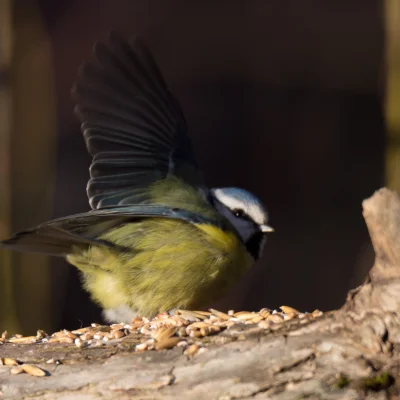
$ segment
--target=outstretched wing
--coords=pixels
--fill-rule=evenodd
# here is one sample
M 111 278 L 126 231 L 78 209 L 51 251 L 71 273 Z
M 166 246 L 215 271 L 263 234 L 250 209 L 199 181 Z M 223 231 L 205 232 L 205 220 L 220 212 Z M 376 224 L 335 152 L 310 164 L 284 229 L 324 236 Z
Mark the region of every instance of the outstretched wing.
M 98 245 L 116 248 L 120 251 L 134 251 L 134 249 L 127 249 L 121 248 L 112 243 L 98 238 L 106 232 L 115 227 L 147 217 L 167 218 L 178 219 L 194 224 L 211 224 L 226 229 L 223 221 L 205 217 L 197 213 L 167 206 L 145 205 L 134 205 L 109 209 L 103 209 L 56 219 L 42 224 L 34 228 L 14 234 L 11 238 L 0 242 L 0 247 L 5 247 L 14 250 L 26 252 L 43 253 L 56 256 L 64 256 L 71 253 L 73 247 L 85 249 L 93 245 Z
M 137 38 L 127 41 L 112 31 L 107 43 L 96 43 L 94 47 L 94 60 L 83 65 L 80 71 L 80 76 L 73 90 L 73 94 L 77 102 L 76 110 L 82 122 L 82 128 L 88 150 L 93 157 L 87 191 L 91 207 L 97 209 L 113 206 L 123 206 L 145 202 L 147 198 L 147 187 L 153 183 L 173 174 L 193 186 L 203 185 L 202 177 L 197 167 L 190 140 L 187 134 L 187 127 L 180 105 L 169 90 L 151 54 L 143 42 Z

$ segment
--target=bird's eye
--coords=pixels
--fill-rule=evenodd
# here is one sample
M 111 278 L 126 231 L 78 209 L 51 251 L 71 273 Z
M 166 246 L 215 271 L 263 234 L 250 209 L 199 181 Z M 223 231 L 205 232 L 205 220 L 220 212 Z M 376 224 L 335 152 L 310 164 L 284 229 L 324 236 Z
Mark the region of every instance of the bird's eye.
M 233 210 L 232 211 L 233 215 L 238 218 L 241 218 L 245 216 L 245 214 L 243 210 L 239 209 L 235 209 Z

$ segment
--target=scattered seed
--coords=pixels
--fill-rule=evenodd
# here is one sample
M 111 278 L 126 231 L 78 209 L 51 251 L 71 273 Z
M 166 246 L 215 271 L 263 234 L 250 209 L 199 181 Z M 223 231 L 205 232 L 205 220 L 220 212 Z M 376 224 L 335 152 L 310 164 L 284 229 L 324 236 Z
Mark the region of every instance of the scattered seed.
M 178 337 L 169 337 L 171 338 L 167 338 L 162 341 L 156 343 L 155 345 L 155 349 L 157 350 L 166 349 L 170 349 L 176 346 L 179 341 L 180 343 L 181 339 Z
M 204 327 L 200 328 L 200 334 L 204 337 L 208 335 L 210 331 L 209 331 L 208 327 Z
M 187 335 L 186 328 L 182 327 L 178 330 L 178 336 L 181 337 L 186 337 Z
M 268 317 L 268 315 L 272 314 L 271 313 L 270 310 L 266 309 L 262 309 L 261 311 L 260 309 L 260 314 L 264 319 Z
M 88 327 L 84 327 L 86 328 L 82 328 L 75 330 L 71 331 L 73 334 L 80 335 L 85 333 L 91 330 L 93 328 Z
M 46 375 L 46 372 L 42 369 L 34 365 L 28 364 L 22 364 L 21 366 L 24 372 L 25 372 L 33 376 L 42 377 Z
M 261 315 L 257 315 L 253 318 L 252 318 L 250 322 L 255 324 L 261 321 L 262 319 L 263 321 L 263 317 Z
M 98 340 L 102 340 L 104 336 L 102 333 L 99 332 L 94 335 L 93 336 L 94 339 Z
M 312 314 L 313 317 L 319 317 L 323 315 L 323 312 L 317 309 L 313 311 Z
M 216 316 L 224 320 L 228 320 L 232 317 L 231 316 L 223 312 L 210 308 L 209 311 Z
M 115 339 L 119 339 L 123 337 L 125 337 L 125 333 L 123 331 L 119 330 L 117 331 L 115 331 L 114 334 L 113 333 Z
M 283 321 L 284 320 L 282 316 L 279 314 L 270 314 L 267 318 L 267 320 L 272 322 L 275 323 L 279 323 Z
M 38 339 L 42 339 L 48 337 L 48 334 L 43 330 L 39 329 L 38 331 L 37 329 L 37 333 L 36 338 Z
M 53 337 L 47 340 L 49 341 L 46 342 L 51 343 L 60 343 L 60 342 L 59 338 L 55 337 Z
M 301 313 L 299 311 L 291 307 L 287 306 L 283 306 L 285 305 L 281 306 L 280 308 L 282 311 L 283 312 L 287 314 L 289 313 L 293 313 L 297 315 L 297 314 Z
M 63 343 L 71 344 L 74 343 L 74 339 L 70 337 L 66 336 L 57 338 L 58 340 L 58 342 Z M 49 341 L 50 343 L 50 340 Z
M 37 338 L 34 336 L 30 336 L 24 337 L 19 335 L 15 335 L 15 336 L 9 339 L 8 341 L 15 344 L 28 344 L 33 343 L 37 341 Z
M 13 359 L 14 358 L 4 357 L 2 360 L 3 365 L 10 366 L 18 366 L 18 364 L 17 360 Z
M 120 330 L 124 328 L 125 324 L 111 324 L 110 326 L 112 330 Z
M 74 340 L 77 339 L 77 336 L 71 332 L 67 330 L 62 331 L 64 332 L 65 336 L 66 336 Z
M 201 321 L 199 320 L 205 319 L 205 316 L 201 314 L 196 313 L 191 311 L 185 310 L 177 310 L 177 315 L 181 316 L 181 317 L 190 322 Z
M 199 331 L 201 330 L 189 330 L 189 336 L 192 337 L 199 338 L 205 336 Z
M 137 351 L 142 351 L 147 349 L 148 345 L 147 343 L 142 343 L 135 346 L 136 350 Z
M 139 351 L 155 349 L 168 349 L 179 345 L 188 350 L 193 344 L 193 339 L 199 339 L 195 344 L 199 347 L 194 354 L 198 354 L 203 347 L 202 338 L 239 325 L 257 324 L 258 328 L 275 330 L 280 329 L 287 320 L 300 319 L 299 323 L 305 323 L 322 315 L 321 311 L 315 310 L 311 313 L 301 313 L 297 310 L 288 306 L 283 306 L 278 310 L 271 310 L 263 307 L 259 312 L 230 310 L 226 313 L 213 309 L 206 311 L 177 310 L 173 316 L 165 312 L 150 320 L 146 318 L 138 317 L 133 318 L 130 324 L 121 323 L 108 325 L 92 323 L 91 326 L 71 331 L 63 330 L 48 336 L 46 332 L 38 330 L 36 336 L 29 336 L 25 337 L 20 334 L 14 335 L 8 341 L 6 331 L 1 335 L 0 345 L 7 341 L 11 343 L 24 344 L 39 342 L 74 344 L 78 347 L 100 347 L 110 340 L 119 339 L 132 334 L 143 336 L 142 343 L 137 344 L 135 348 Z M 234 334 L 238 340 L 243 340 L 244 336 Z M 181 338 L 188 337 L 189 344 Z M 16 368 L 19 364 L 13 364 Z
M 258 327 L 259 327 L 263 329 L 269 329 L 271 325 L 271 324 L 272 323 L 267 320 L 263 320 L 258 323 Z
M 177 332 L 177 328 L 176 327 L 172 327 L 168 328 L 161 327 L 161 328 L 154 332 L 152 335 L 153 338 L 160 342 L 172 336 Z
M 200 322 L 195 322 L 191 324 L 190 323 L 190 328 L 206 328 L 210 326 L 211 325 L 206 323 L 202 321 Z
M 15 366 L 17 367 L 13 367 L 10 371 L 11 374 L 16 375 L 21 373 L 24 372 L 24 368 L 23 370 L 22 366 Z
M 283 317 L 283 318 L 285 321 L 288 320 L 294 319 L 296 316 L 297 315 L 293 312 L 289 312 L 291 313 L 284 314 Z
M 85 333 L 80 336 L 80 339 L 84 341 L 90 340 L 93 339 L 93 334 L 92 334 L 88 332 L 89 333 Z
M 208 327 L 209 333 L 209 334 L 213 334 L 221 331 L 221 330 L 220 326 L 215 325 L 211 325 Z
M 192 344 L 185 350 L 183 354 L 188 356 L 192 356 L 196 353 L 197 353 L 200 347 L 198 345 L 194 344 Z

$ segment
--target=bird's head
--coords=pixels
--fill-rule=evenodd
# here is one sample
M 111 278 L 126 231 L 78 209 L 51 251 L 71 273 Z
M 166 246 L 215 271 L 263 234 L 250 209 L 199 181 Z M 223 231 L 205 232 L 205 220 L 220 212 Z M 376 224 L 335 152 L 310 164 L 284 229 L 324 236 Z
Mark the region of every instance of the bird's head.
M 250 254 L 256 260 L 261 257 L 266 240 L 266 233 L 274 231 L 268 224 L 268 214 L 264 205 L 257 197 L 244 189 L 236 188 L 216 188 L 211 190 L 211 195 L 213 199 L 214 205 L 220 214 L 227 218 L 235 228 Z

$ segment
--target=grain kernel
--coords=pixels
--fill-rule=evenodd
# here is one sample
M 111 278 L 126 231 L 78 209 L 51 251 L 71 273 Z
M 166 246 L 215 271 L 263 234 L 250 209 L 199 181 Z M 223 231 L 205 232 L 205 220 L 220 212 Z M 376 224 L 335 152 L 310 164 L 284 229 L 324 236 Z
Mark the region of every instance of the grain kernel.
M 16 375 L 21 373 L 25 371 L 23 370 L 22 366 L 16 366 L 18 367 L 13 367 L 10 371 L 11 374 Z
M 216 316 L 224 320 L 228 320 L 232 317 L 231 316 L 223 312 L 210 308 L 209 311 Z
M 284 320 L 282 316 L 278 314 L 272 314 L 267 317 L 267 320 L 272 322 L 275 323 L 279 323 L 284 321 L 282 320 Z
M 156 343 L 155 345 L 155 349 L 157 350 L 166 349 L 170 349 L 176 346 L 179 341 L 180 343 L 181 339 L 182 338 L 176 337 L 169 337 L 171 338 L 167 338 L 162 341 Z
M 296 315 L 300 313 L 299 311 L 291 307 L 287 306 L 283 306 L 285 305 L 281 306 L 280 308 L 282 311 L 283 312 L 287 314 L 290 313 L 295 313 Z
M 22 364 L 22 369 L 27 373 L 33 376 L 42 377 L 46 375 L 46 372 L 40 368 L 34 365 L 28 364 Z
M 14 359 L 12 358 L 6 357 L 1 361 L 3 361 L 3 365 L 10 366 L 18 366 L 18 362 Z
M 200 347 L 198 345 L 194 344 L 192 344 L 185 350 L 183 354 L 189 356 L 195 355 L 194 354 L 198 351 Z

